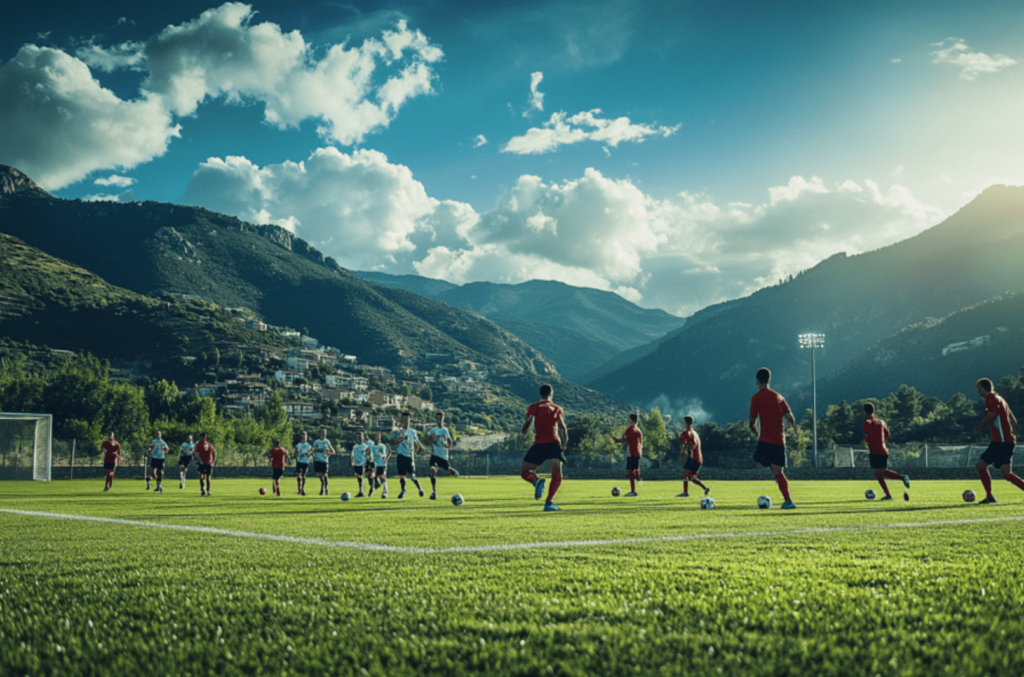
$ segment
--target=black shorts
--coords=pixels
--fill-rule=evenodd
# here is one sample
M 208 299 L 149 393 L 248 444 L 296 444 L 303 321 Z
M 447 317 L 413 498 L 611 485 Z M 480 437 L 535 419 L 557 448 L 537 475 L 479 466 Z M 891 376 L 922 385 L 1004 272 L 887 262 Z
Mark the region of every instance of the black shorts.
M 430 467 L 438 468 L 447 471 L 450 469 L 450 464 L 448 460 L 436 455 L 431 455 L 430 460 Z
M 364 465 L 355 465 L 351 467 L 355 476 L 362 476 L 364 473 Z
M 112 462 L 104 462 L 103 466 L 106 471 L 115 470 L 117 464 Z
M 688 457 L 684 464 L 684 470 L 691 472 L 695 474 L 699 473 L 702 466 L 702 464 L 695 461 L 692 456 Z
M 559 442 L 552 442 L 541 444 L 533 444 L 524 457 L 523 462 L 535 465 L 540 465 L 549 460 L 559 460 L 565 463 L 566 459 L 562 450 Z
M 981 456 L 980 460 L 990 465 L 1000 467 L 1011 462 L 1015 447 L 1015 443 L 1011 442 L 998 442 L 992 441 Z
M 387 468 L 386 464 L 374 464 L 375 471 L 376 477 L 385 477 L 387 473 Z
M 165 463 L 165 459 L 161 458 L 150 458 L 150 468 L 157 470 L 163 470 Z
M 754 461 L 765 467 L 772 465 L 786 466 L 786 454 L 785 446 L 759 441 L 754 456 Z
M 401 476 L 406 475 L 415 475 L 415 470 L 413 458 L 402 455 L 397 455 L 397 475 Z
M 208 476 L 212 474 L 212 464 L 205 464 L 201 462 L 197 464 L 197 471 L 199 475 L 206 475 Z
M 314 461 L 313 464 L 315 473 L 320 474 L 328 474 L 328 462 L 324 461 Z
M 308 463 L 296 462 L 296 468 L 297 474 L 304 474 L 307 472 L 309 464 Z
M 275 481 L 280 479 L 284 474 L 284 468 L 272 468 L 272 477 Z
M 367 461 L 363 464 L 363 473 L 366 475 L 374 475 L 376 471 L 376 464 L 371 460 Z
M 888 468 L 889 454 L 869 454 L 869 458 L 870 468 L 875 469 L 884 469 Z
M 638 470 L 640 467 L 640 457 L 627 456 L 627 462 L 626 467 L 627 471 Z
M 180 456 L 178 465 L 181 467 L 187 468 L 191 465 L 193 456 L 189 455 Z

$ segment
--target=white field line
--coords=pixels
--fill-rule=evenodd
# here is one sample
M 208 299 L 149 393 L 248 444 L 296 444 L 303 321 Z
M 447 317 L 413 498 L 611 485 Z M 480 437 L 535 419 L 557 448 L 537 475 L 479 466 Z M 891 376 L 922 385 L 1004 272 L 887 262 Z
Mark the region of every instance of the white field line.
M 936 526 L 1024 521 L 1024 516 L 1017 516 L 887 524 L 763 531 L 693 534 L 621 539 L 541 542 L 438 548 L 427 548 L 383 545 L 366 543 L 335 541 L 205 527 L 43 512 L 17 510 L 0 508 L 0 513 L 29 517 L 52 518 L 150 528 L 275 541 L 323 547 L 398 553 L 424 554 L 476 553 L 532 549 L 590 547 L 719 539 L 728 539 L 850 532 L 860 532 L 889 529 L 918 528 Z

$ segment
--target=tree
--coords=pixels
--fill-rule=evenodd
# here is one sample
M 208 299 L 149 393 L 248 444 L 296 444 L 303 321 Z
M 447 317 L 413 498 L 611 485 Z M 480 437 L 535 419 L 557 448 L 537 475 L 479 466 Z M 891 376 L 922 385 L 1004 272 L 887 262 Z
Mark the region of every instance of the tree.
M 909 430 L 914 424 L 921 413 L 923 397 L 915 388 L 902 384 L 899 389 L 888 398 L 892 403 L 893 414 L 889 422 L 890 428 L 894 433 Z
M 179 397 L 179 391 L 176 383 L 161 380 L 144 387 L 144 398 L 152 420 L 169 416 Z
M 657 457 L 657 451 L 663 451 L 668 447 L 667 443 L 666 426 L 659 408 L 653 408 L 643 423 L 644 444 L 645 450 L 649 449 L 652 453 L 649 455 L 653 458 Z
M 275 391 L 269 400 L 259 412 L 258 418 L 267 434 L 272 438 L 281 440 L 285 445 L 289 444 L 293 437 L 293 424 L 286 413 L 283 403 L 283 398 L 280 391 Z
M 115 431 L 124 451 L 128 456 L 137 460 L 145 457 L 145 453 L 152 435 L 149 413 L 146 405 L 142 388 L 126 383 L 115 383 L 110 385 L 106 392 L 104 405 L 100 415 L 102 429 L 106 431 Z

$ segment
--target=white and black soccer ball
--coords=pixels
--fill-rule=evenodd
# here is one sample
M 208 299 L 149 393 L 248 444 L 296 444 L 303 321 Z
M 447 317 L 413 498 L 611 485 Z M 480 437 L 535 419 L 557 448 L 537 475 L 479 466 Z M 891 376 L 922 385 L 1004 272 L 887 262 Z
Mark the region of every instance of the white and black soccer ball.
M 457 507 L 463 505 L 465 501 L 463 495 L 459 494 L 454 494 L 451 498 L 452 504 Z
M 874 490 L 873 489 L 869 489 L 865 491 L 865 498 L 868 500 L 873 500 L 876 498 L 876 494 Z
M 965 490 L 962 495 L 963 500 L 969 503 L 974 502 L 976 498 L 976 493 L 972 490 Z
M 349 501 L 352 497 L 350 493 L 349 492 L 345 492 L 341 494 L 340 499 L 341 501 L 345 502 Z
M 759 509 L 767 510 L 771 508 L 773 504 L 771 499 L 768 495 L 763 495 L 758 497 L 757 501 L 757 505 Z
M 716 508 L 716 503 L 714 499 L 710 497 L 704 497 L 700 502 L 700 508 L 703 510 L 710 510 Z
M 613 487 L 611 491 L 611 495 L 614 497 L 618 497 L 621 495 L 621 491 L 619 487 Z

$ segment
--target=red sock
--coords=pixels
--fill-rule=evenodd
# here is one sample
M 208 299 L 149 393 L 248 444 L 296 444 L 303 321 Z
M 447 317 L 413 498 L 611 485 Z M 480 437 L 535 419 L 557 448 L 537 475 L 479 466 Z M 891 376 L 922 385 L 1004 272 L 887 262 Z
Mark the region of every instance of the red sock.
M 562 479 L 561 470 L 552 470 L 550 481 L 547 502 L 552 502 L 555 495 L 561 483 Z
M 892 497 L 887 486 L 887 484 L 883 478 L 878 478 L 878 481 L 882 488 L 886 496 Z
M 1012 473 L 1010 473 L 1005 476 L 1006 480 L 1012 483 L 1020 489 L 1024 490 L 1024 481 L 1018 476 Z
M 985 490 L 987 497 L 992 497 L 992 492 L 991 477 L 989 472 L 987 468 L 979 470 L 979 474 L 983 487 Z
M 634 471 L 630 471 L 627 473 L 630 483 L 632 493 L 633 492 L 635 492 L 635 484 Z
M 898 479 L 902 481 L 903 477 L 901 474 L 896 472 L 892 470 L 886 469 L 884 473 L 884 477 L 888 479 Z
M 538 478 L 537 474 L 531 470 L 522 470 L 521 476 L 524 480 L 532 484 L 536 482 Z
M 691 479 L 692 482 L 703 489 L 706 489 L 706 486 L 695 476 L 694 475 Z
M 791 500 L 789 493 L 788 486 L 788 481 L 784 474 L 780 473 L 780 474 L 774 476 L 776 480 L 783 497 L 787 501 Z
M 640 481 L 641 479 L 641 472 L 639 468 L 635 470 L 634 469 L 634 473 L 636 481 Z

